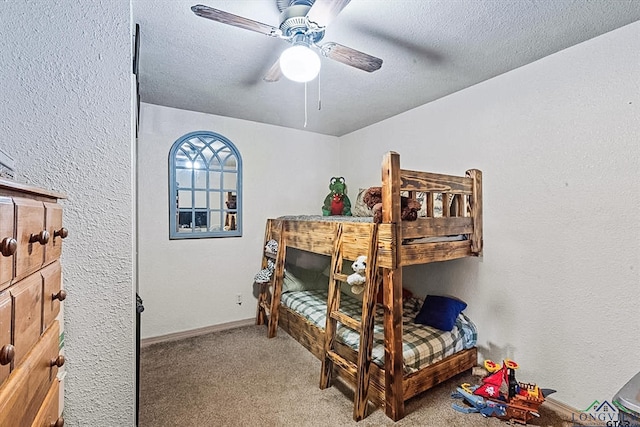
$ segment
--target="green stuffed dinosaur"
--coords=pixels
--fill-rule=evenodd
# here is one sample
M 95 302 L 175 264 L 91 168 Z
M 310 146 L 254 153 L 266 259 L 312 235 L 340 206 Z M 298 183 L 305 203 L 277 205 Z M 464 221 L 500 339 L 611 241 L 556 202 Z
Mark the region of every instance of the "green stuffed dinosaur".
M 346 192 L 346 188 L 345 179 L 342 177 L 332 177 L 329 186 L 331 192 L 326 196 L 322 210 L 324 216 L 336 215 L 351 216 L 351 204 Z

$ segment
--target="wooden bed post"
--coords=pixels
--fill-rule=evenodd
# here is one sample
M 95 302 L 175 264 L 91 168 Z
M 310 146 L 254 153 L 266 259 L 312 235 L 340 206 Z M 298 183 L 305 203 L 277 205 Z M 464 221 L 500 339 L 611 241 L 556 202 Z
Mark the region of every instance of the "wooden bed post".
M 482 171 L 475 169 L 466 171 L 466 176 L 472 178 L 473 182 L 473 196 L 469 207 L 471 216 L 473 221 L 473 233 L 470 237 L 471 243 L 471 251 L 478 256 L 482 254 L 483 246 L 483 214 L 482 209 L 483 205 L 482 194 Z
M 383 289 L 385 352 L 385 411 L 387 416 L 395 421 L 401 420 L 404 416 L 403 363 L 402 345 L 403 341 L 402 320 L 402 268 L 400 264 L 400 249 L 396 250 L 395 269 L 383 269 Z M 393 224 L 395 229 L 395 243 L 399 249 L 402 239 L 400 193 L 401 182 L 399 154 L 391 151 L 384 156 L 382 167 L 382 201 L 383 205 L 382 222 Z
M 276 336 L 277 332 L 280 302 L 282 291 L 282 286 L 284 274 L 284 267 L 286 255 L 286 240 L 284 236 L 285 231 L 284 230 L 283 221 L 278 221 L 278 250 L 276 255 L 274 272 L 272 274 L 271 283 L 273 284 L 273 288 L 268 327 L 268 337 L 272 338 Z
M 256 325 L 263 325 L 267 319 L 267 314 L 265 308 L 268 303 L 268 283 L 259 283 L 259 290 L 257 306 L 256 319 Z M 272 220 L 268 219 L 265 228 L 265 232 L 264 241 L 262 249 L 263 257 L 262 255 L 263 260 L 260 268 L 263 269 L 266 267 L 267 263 L 264 255 L 265 247 L 267 243 L 271 237 Z

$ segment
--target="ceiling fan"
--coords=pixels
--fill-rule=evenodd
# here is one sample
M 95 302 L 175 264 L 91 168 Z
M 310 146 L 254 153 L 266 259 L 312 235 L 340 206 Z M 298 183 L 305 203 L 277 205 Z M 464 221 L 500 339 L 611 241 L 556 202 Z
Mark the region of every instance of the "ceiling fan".
M 324 37 L 326 28 L 351 0 L 277 0 L 277 5 L 281 13 L 279 26 L 276 27 L 226 12 L 203 5 L 196 5 L 191 7 L 192 11 L 198 16 L 284 40 L 293 45 L 283 52 L 278 61 L 272 66 L 263 79 L 268 82 L 274 82 L 279 80 L 281 74 L 293 81 L 304 82 L 313 80 L 318 74 L 320 67 L 320 59 L 313 49 L 319 51 L 322 56 L 368 72 L 377 71 L 382 65 L 382 59 L 367 54 L 334 42 L 318 44 Z

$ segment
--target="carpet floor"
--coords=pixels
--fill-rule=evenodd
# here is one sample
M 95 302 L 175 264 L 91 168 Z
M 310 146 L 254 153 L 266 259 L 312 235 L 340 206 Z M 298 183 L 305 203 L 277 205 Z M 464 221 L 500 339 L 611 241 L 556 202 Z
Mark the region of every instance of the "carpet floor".
M 478 379 L 468 374 L 461 374 L 408 401 L 405 408 L 406 417 L 395 423 L 386 417 L 383 410 L 370 406 L 368 417 L 358 423 L 352 420 L 353 401 L 351 389 L 339 382 L 325 390 L 318 389 L 321 362 L 281 329 L 276 338 L 267 339 L 265 326 L 248 326 L 184 339 L 151 345 L 141 348 L 139 426 L 172 427 L 241 426 L 245 427 L 260 426 L 362 426 L 480 427 L 505 426 L 509 424 L 496 418 L 485 418 L 478 414 L 463 414 L 452 409 L 451 404 L 455 402 L 450 395 L 457 385 L 465 382 L 476 383 Z M 553 427 L 571 427 L 573 423 L 558 416 L 543 405 L 540 409 L 541 417 L 531 421 L 530 425 Z

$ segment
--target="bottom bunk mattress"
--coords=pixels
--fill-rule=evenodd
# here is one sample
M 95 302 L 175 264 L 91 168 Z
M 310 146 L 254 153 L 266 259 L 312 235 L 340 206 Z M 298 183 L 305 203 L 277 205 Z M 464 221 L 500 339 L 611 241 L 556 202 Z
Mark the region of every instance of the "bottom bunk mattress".
M 403 301 L 403 356 L 405 373 L 411 373 L 465 349 L 469 349 L 475 347 L 477 340 L 477 330 L 475 325 L 463 312 L 458 316 L 451 332 L 443 331 L 432 327 L 414 323 L 415 318 L 422 306 L 422 301 L 415 298 L 409 298 Z M 299 291 L 283 292 L 280 303 L 299 314 L 317 327 L 324 330 L 326 322 L 326 314 L 327 290 L 305 290 Z M 384 369 L 384 354 L 383 307 L 378 304 L 376 310 L 372 356 L 372 361 Z M 340 306 L 340 311 L 358 320 L 361 320 L 362 302 L 342 292 Z M 338 323 L 336 339 L 357 351 L 359 346 L 360 334 L 343 325 Z

